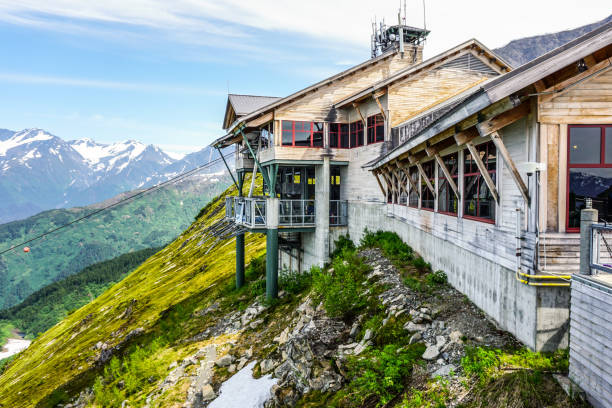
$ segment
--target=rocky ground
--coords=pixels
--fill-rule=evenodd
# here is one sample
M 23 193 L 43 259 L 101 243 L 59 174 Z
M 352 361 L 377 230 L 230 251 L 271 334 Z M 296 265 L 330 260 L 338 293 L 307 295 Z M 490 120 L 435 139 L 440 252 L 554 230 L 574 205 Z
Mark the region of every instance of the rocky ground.
M 363 284 L 363 292 L 374 294 L 382 307 L 378 312 L 383 317 L 378 327 L 363 327 L 371 316 L 364 312 L 348 319 L 332 318 L 328 316 L 322 303 L 315 301 L 313 293 L 306 293 L 288 301 L 289 294 L 281 292 L 281 298 L 287 300 L 283 307 L 265 306 L 259 298 L 242 310 L 234 310 L 228 313 L 219 301 L 193 314 L 193 320 L 209 322 L 201 332 L 183 341 L 189 344 L 205 344 L 187 357 L 170 364 L 168 374 L 147 397 L 144 406 L 148 408 L 167 406 L 189 408 L 206 407 L 218 396 L 221 385 L 229 378 L 252 362 L 256 362 L 254 375 L 273 377 L 278 381 L 271 389 L 271 396 L 265 404 L 266 408 L 302 405 L 305 396 L 336 393 L 351 380 L 347 373 L 347 360 L 359 356 L 380 340 L 378 336 L 389 322 L 403 322 L 403 336 L 409 339 L 408 344 L 423 343 L 425 347 L 419 365 L 415 366 L 408 384 L 411 389 L 427 390 L 433 379 L 444 379 L 448 393 L 446 406 L 456 406 L 470 399 L 470 392 L 474 384 L 463 372 L 461 360 L 466 354 L 466 347 L 517 348 L 521 346 L 514 337 L 498 328 L 462 294 L 446 284 L 437 285 L 434 290 L 418 291 L 406 285 L 401 271 L 376 248 L 362 249 L 359 254 L 370 269 Z M 87 390 L 64 408 L 79 408 L 88 406 L 92 390 Z M 397 400 L 384 406 L 396 406 Z M 131 406 L 126 400 L 122 408 Z M 174 394 L 176 398 L 170 399 L 167 394 Z M 305 406 L 321 406 L 313 403 Z

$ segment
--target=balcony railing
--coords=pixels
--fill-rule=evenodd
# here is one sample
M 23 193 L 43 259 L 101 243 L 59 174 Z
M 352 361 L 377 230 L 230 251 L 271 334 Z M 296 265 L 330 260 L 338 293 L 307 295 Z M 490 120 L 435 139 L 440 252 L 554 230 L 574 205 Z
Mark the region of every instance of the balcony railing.
M 348 212 L 347 201 L 343 200 L 330 200 L 330 226 L 346 226 L 348 223 Z
M 238 224 L 253 228 L 265 228 L 266 224 L 266 199 L 262 197 L 241 197 L 233 196 L 231 197 L 226 197 L 226 218 L 234 220 Z
M 315 222 L 315 200 L 280 200 L 279 225 L 284 226 L 314 226 Z
M 239 224 L 249 228 L 266 228 L 266 198 L 262 197 L 246 197 L 226 196 L 225 214 L 226 218 L 230 219 Z M 315 225 L 315 200 L 279 200 L 279 226 L 288 227 L 311 227 Z M 330 200 L 330 209 L 329 214 L 330 226 L 343 226 L 347 225 L 348 218 L 347 201 L 341 200 Z

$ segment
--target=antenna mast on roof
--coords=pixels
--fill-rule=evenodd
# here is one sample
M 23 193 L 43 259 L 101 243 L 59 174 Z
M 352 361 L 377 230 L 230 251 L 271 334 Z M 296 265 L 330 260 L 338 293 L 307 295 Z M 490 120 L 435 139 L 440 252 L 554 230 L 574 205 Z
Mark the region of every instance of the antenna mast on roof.
M 426 31 L 426 11 L 425 0 L 422 1 L 423 5 L 423 27 Z

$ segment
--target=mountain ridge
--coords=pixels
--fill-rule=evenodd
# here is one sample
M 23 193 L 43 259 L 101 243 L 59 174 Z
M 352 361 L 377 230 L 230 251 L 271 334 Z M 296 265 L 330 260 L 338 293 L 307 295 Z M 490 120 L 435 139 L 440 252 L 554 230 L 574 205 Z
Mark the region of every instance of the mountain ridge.
M 19 131 L 0 129 L 0 196 L 5 198 L 0 204 L 0 224 L 28 217 L 45 210 L 90 205 L 104 200 L 125 191 L 148 187 L 167 180 L 181 173 L 206 163 L 205 158 L 213 160 L 220 156 L 211 146 L 186 155 L 180 159 L 175 159 L 155 145 L 142 143 L 133 139 L 110 144 L 97 143 L 91 139 L 85 138 L 67 141 L 40 128 L 30 128 Z M 216 163 L 205 171 L 211 175 L 223 170 L 223 163 Z

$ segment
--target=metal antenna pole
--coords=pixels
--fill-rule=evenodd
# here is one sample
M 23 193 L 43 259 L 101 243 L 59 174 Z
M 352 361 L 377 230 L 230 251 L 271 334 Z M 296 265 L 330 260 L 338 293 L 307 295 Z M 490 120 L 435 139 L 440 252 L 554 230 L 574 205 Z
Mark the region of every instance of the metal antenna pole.
M 423 22 L 424 28 L 425 30 L 426 28 L 426 11 L 425 0 L 423 0 L 423 16 L 424 24 Z

